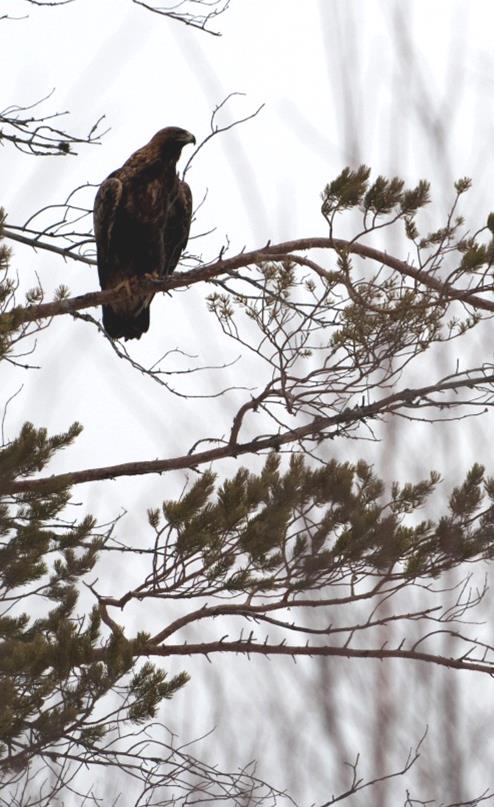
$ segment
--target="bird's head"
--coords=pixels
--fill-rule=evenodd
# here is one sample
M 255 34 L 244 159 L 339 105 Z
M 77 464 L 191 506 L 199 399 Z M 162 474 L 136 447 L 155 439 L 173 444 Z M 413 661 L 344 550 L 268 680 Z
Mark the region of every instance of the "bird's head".
M 196 144 L 195 136 L 186 130 L 178 127 L 166 127 L 156 133 L 150 141 L 150 145 L 157 149 L 162 157 L 177 161 L 184 146 L 188 144 Z

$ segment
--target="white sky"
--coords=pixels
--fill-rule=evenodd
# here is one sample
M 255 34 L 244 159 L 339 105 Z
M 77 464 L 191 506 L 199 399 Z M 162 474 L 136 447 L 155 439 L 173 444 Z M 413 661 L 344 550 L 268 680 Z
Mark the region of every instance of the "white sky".
M 411 183 L 428 176 L 441 213 L 457 176 L 470 175 L 475 180 L 467 214 L 483 218 L 492 206 L 492 169 L 494 70 L 492 37 L 494 10 L 491 0 L 402 0 L 233 0 L 230 10 L 216 22 L 224 36 L 215 38 L 151 14 L 127 0 L 79 0 L 65 7 L 36 9 L 18 0 L 2 0 L 0 13 L 30 14 L 24 21 L 1 21 L 2 106 L 30 104 L 56 88 L 43 108 L 48 112 L 70 110 L 61 128 L 84 134 L 103 113 L 110 129 L 100 146 L 80 146 L 78 158 L 29 158 L 7 147 L 0 151 L 2 190 L 0 201 L 15 225 L 44 205 L 62 202 L 73 186 L 100 181 L 165 125 L 183 125 L 200 139 L 208 133 L 212 109 L 230 92 L 245 92 L 225 109 L 222 122 L 266 106 L 256 118 L 215 139 L 198 157 L 188 177 L 196 201 L 209 191 L 194 232 L 217 229 L 203 244 L 205 258 L 212 258 L 229 237 L 232 255 L 242 248 L 327 232 L 319 212 L 321 187 L 348 163 L 366 162 L 378 173 L 398 173 Z M 78 419 L 86 426 L 76 445 L 53 463 L 53 471 L 184 454 L 197 436 L 222 434 L 244 393 L 217 401 L 187 401 L 175 398 L 121 362 L 93 327 L 61 318 L 40 339 L 35 361 L 43 366 L 41 371 L 11 370 L 2 384 L 2 404 L 23 382 L 24 388 L 5 420 L 8 438 L 26 418 L 55 431 Z M 148 363 L 175 346 L 197 355 L 200 363 L 224 363 L 236 357 L 239 349 L 223 340 L 203 301 L 210 289 L 194 289 L 153 302 L 150 333 L 128 348 L 137 359 Z M 140 526 L 145 508 L 178 491 L 184 476 L 146 477 L 81 487 L 74 496 L 103 518 L 112 515 L 123 505 L 132 512 L 123 531 L 131 536 Z M 76 294 L 97 289 L 96 269 L 14 245 L 13 263 L 26 287 L 34 285 L 37 271 L 48 295 L 62 281 Z M 228 373 L 197 378 L 199 390 L 256 382 L 254 364 L 246 357 Z M 430 465 L 450 464 L 452 457 L 433 455 L 445 444 L 430 430 L 408 455 L 405 477 L 429 451 Z M 463 425 L 455 439 L 464 441 L 465 468 L 478 441 L 478 426 Z

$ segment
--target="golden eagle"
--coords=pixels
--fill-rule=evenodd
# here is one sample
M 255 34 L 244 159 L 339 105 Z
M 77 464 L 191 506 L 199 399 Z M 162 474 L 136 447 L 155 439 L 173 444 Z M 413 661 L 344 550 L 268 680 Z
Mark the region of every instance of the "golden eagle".
M 122 167 L 114 171 L 103 181 L 96 195 L 94 207 L 94 227 L 96 240 L 98 271 L 101 288 L 105 290 L 125 285 L 127 294 L 103 307 L 103 324 L 108 335 L 114 338 L 138 338 L 149 329 L 149 309 L 153 293 L 137 293 L 131 281 L 146 276 L 162 278 L 174 271 L 188 239 L 192 212 L 192 198 L 189 186 L 176 175 L 176 164 L 185 145 L 196 142 L 193 135 L 181 128 L 167 127 L 157 132 L 147 144 L 132 154 Z

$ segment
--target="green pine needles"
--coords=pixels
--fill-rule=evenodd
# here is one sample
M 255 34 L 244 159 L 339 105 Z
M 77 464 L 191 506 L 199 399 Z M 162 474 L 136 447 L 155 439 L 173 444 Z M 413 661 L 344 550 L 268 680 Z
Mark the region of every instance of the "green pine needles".
M 420 234 L 418 214 L 431 200 L 427 181 L 408 190 L 400 177 L 371 179 L 369 167 L 347 168 L 324 188 L 322 210 L 331 235 L 263 248 L 231 259 L 230 273 L 220 276 L 229 259 L 220 260 L 210 277 L 222 289 L 209 297 L 209 310 L 228 339 L 249 350 L 263 369 L 254 394 L 246 393 L 219 438 L 204 438 L 182 457 L 96 468 L 50 477 L 47 470 L 56 453 L 70 449 L 83 428 L 77 422 L 55 436 L 27 422 L 0 452 L 0 781 L 14 788 L 41 763 L 58 766 L 61 792 L 66 784 L 65 764 L 116 766 L 152 789 L 163 782 L 161 754 L 146 754 L 146 739 L 134 754 L 134 731 L 143 733 L 190 676 L 183 670 L 170 677 L 152 658 L 220 654 L 405 658 L 494 674 L 490 652 L 457 630 L 457 621 L 484 596 L 461 587 L 451 608 L 432 585 L 445 571 L 494 555 L 494 480 L 476 463 L 438 511 L 440 476 L 433 471 L 418 482 L 386 486 L 367 461 L 349 462 L 327 457 L 336 437 L 375 439 L 384 418 L 400 415 L 410 421 L 475 412 L 494 405 L 494 375 L 487 361 L 412 389 L 402 383 L 411 362 L 465 334 L 491 313 L 494 214 L 475 232 L 466 232 L 455 208 L 471 181 L 458 180 L 450 213 L 442 227 Z M 119 518 L 102 528 L 90 514 L 74 519 L 70 485 L 120 476 L 185 469 L 198 473 L 180 497 L 151 510 L 134 546 L 119 537 Z M 9 268 L 10 252 L 1 241 L 5 214 L 0 212 L 0 358 L 15 365 L 17 342 L 50 325 L 50 316 L 76 312 L 80 297 L 63 307 L 68 291 L 60 286 L 45 317 L 41 287 L 28 292 L 23 309 L 15 301 L 18 285 Z M 405 242 L 415 250 L 416 262 L 405 262 L 358 240 L 397 222 Z M 242 466 L 230 479 L 219 479 L 213 462 L 263 453 L 259 472 Z M 335 239 L 334 228 L 339 214 L 356 216 L 362 229 L 352 240 Z M 138 584 L 107 574 L 113 560 L 122 556 L 143 574 Z M 444 656 L 433 639 L 448 632 L 455 649 Z M 329 250 L 329 267 L 304 255 L 312 249 Z M 176 782 L 175 749 L 169 747 L 167 784 Z M 222 794 L 223 776 L 210 769 L 206 780 Z M 416 639 L 412 624 L 426 625 L 424 638 Z M 449 262 L 446 277 L 439 276 L 443 260 Z M 423 599 L 410 606 L 411 591 Z M 132 364 L 153 379 L 153 371 Z M 244 378 L 235 392 L 245 393 Z

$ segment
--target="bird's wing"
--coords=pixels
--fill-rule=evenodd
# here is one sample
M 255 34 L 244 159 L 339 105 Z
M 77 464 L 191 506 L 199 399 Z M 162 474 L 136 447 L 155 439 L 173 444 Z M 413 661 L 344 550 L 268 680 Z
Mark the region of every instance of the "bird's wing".
M 98 269 L 102 288 L 105 287 L 105 280 L 108 267 L 112 236 L 117 211 L 121 201 L 123 190 L 123 185 L 120 178 L 109 176 L 100 186 L 95 198 L 94 209 L 94 226 L 97 248 Z
M 165 240 L 166 262 L 164 274 L 170 274 L 175 268 L 179 260 L 181 254 L 187 243 L 191 224 L 192 214 L 192 195 L 188 184 L 180 180 L 178 183 L 178 187 L 176 195 L 170 205 L 165 226 Z

